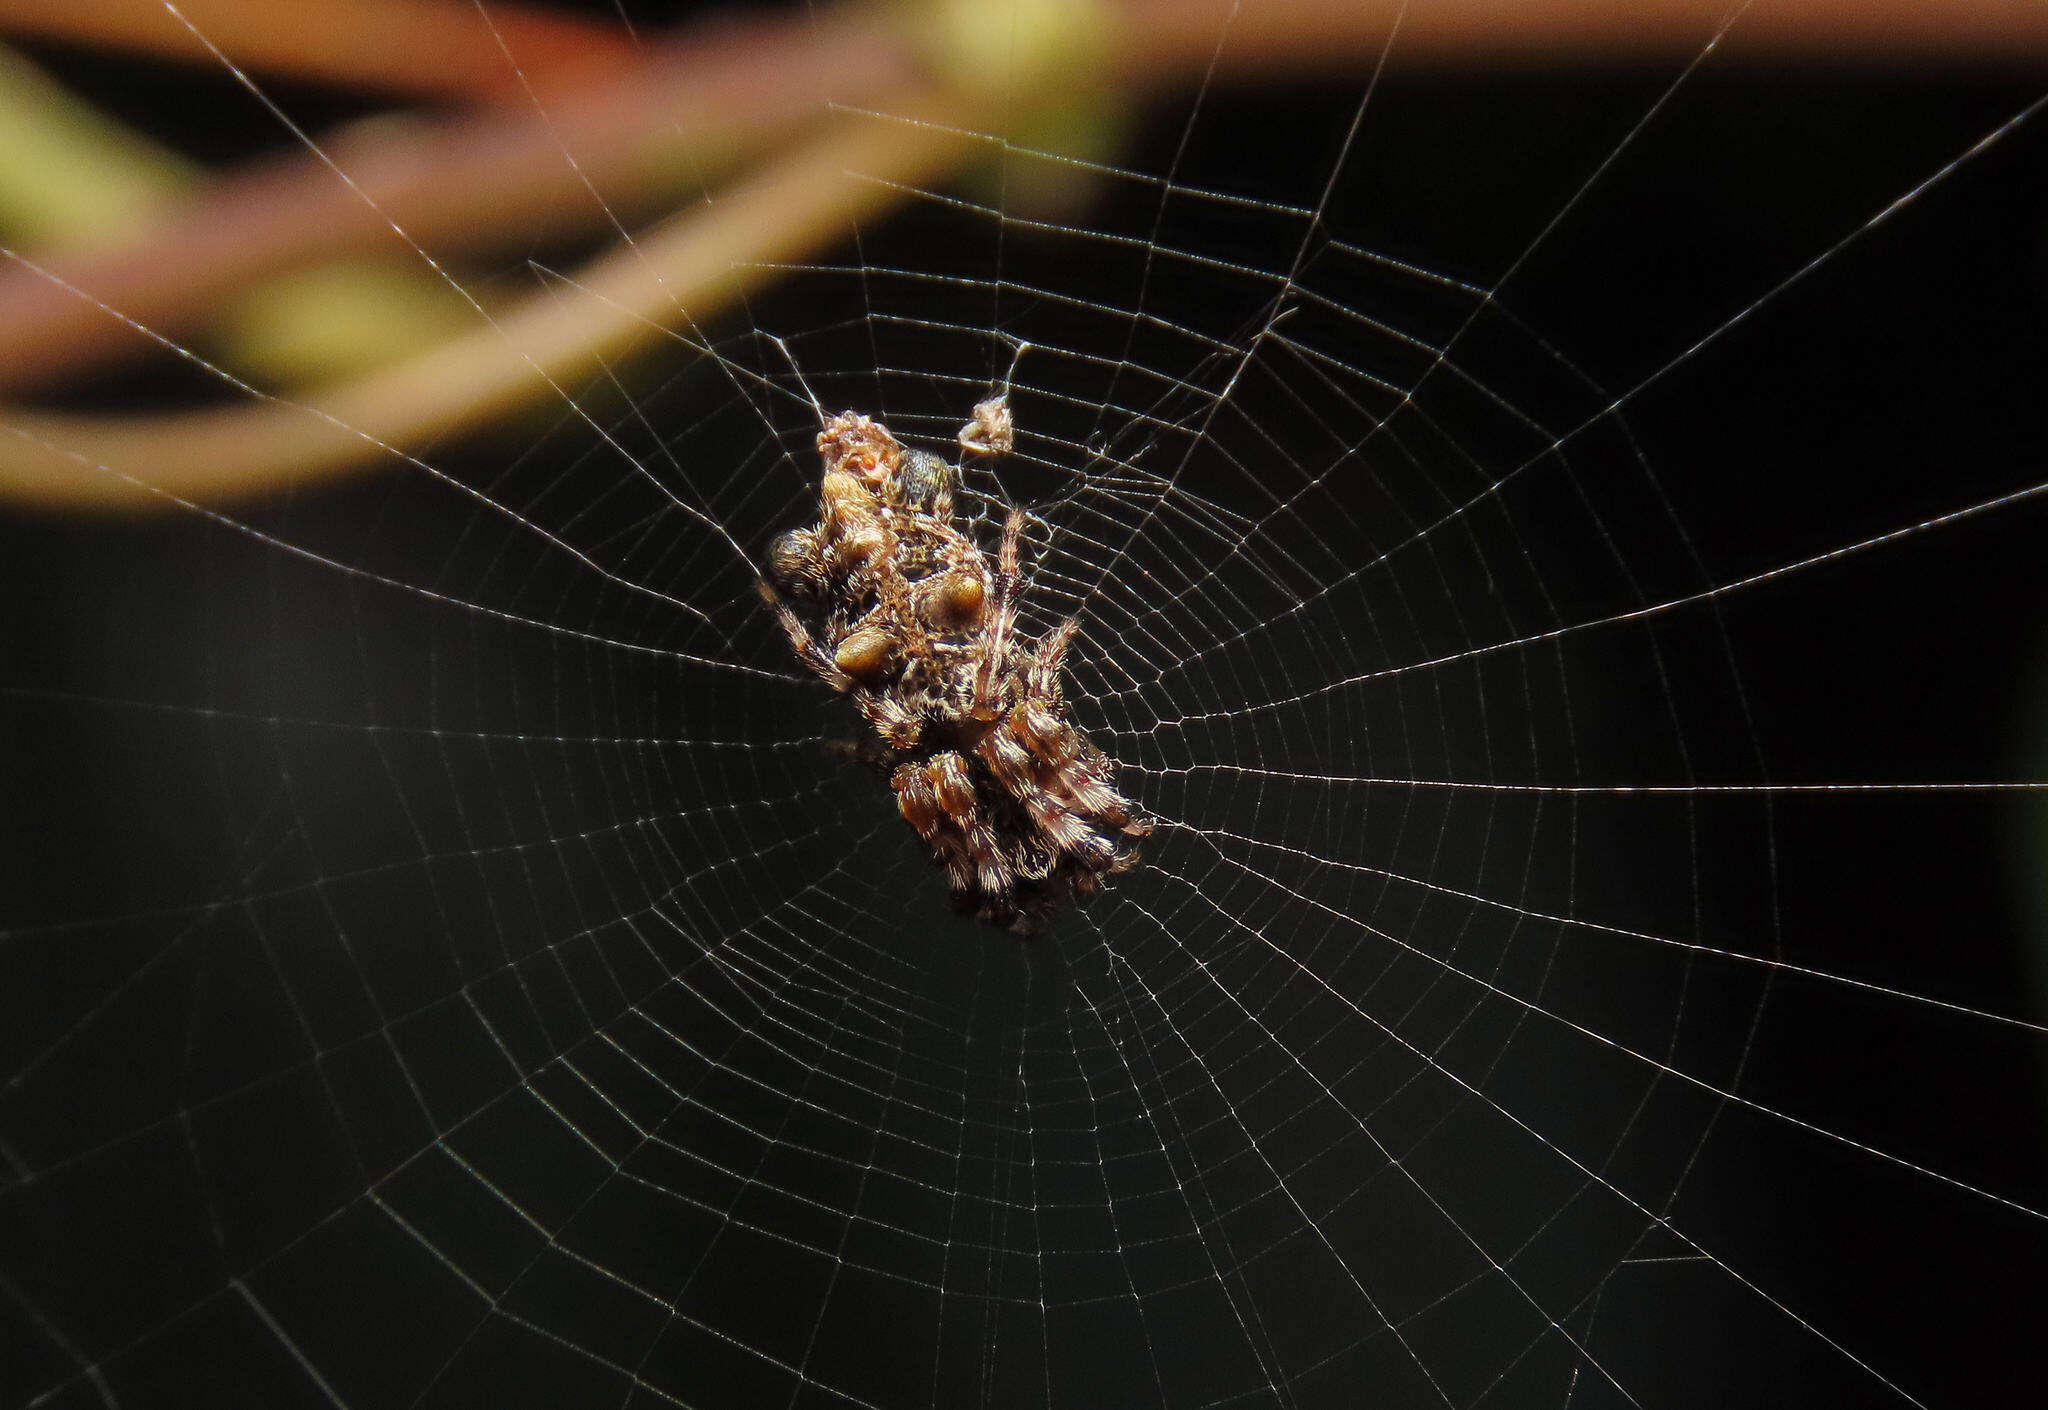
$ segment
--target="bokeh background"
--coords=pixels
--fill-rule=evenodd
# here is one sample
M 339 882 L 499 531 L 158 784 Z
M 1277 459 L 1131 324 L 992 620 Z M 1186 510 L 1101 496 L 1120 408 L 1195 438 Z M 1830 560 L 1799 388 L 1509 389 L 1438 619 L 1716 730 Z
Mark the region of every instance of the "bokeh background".
M 1736 17 L 1674 8 L 1621 32 L 1559 11 L 1464 27 L 1454 6 L 1335 19 L 1315 5 L 1177 10 L 1137 58 L 1096 11 L 1052 4 L 928 21 L 877 10 L 438 6 L 439 46 L 414 36 L 412 7 L 311 7 L 298 34 L 255 11 L 134 5 L 60 22 L 21 6 L 0 292 L 6 472 L 0 879 L 0 1397 L 6 1404 L 1962 1404 L 2023 1402 L 2040 1385 L 2048 848 L 2042 372 L 2048 361 L 2043 45 L 2018 19 L 1759 4 Z M 1025 454 L 969 489 L 1038 508 L 1039 625 L 1083 612 L 1078 707 L 1165 827 L 1145 872 L 1032 946 L 955 921 L 880 785 L 844 758 L 849 727 L 756 607 L 747 555 L 804 514 L 812 468 L 807 388 L 942 445 L 971 402 L 1012 375 Z M 517 130 L 552 184 L 506 180 Z M 299 219 L 319 189 L 364 228 Z

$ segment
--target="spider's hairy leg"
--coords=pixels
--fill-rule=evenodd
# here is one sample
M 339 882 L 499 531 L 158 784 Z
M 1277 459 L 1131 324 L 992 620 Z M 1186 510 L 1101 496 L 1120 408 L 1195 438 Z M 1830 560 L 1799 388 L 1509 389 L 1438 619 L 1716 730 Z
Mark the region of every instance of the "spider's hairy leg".
M 923 721 L 910 706 L 886 691 L 860 691 L 855 698 L 856 706 L 890 748 L 905 750 L 914 748 L 923 730 Z
M 1010 868 L 1001 848 L 1001 840 L 996 831 L 984 817 L 977 812 L 963 822 L 962 830 L 976 866 L 975 880 L 979 898 L 978 913 L 996 925 L 1006 925 L 1017 919 L 1019 910 Z M 955 896 L 965 909 L 976 909 L 970 903 L 972 899 Z
M 890 779 L 902 814 L 947 869 L 949 890 L 956 909 L 976 913 L 1004 925 L 1017 918 L 1014 884 L 1000 837 L 981 810 L 966 762 L 958 753 L 945 752 L 923 763 L 911 762 L 899 766 Z
M 1078 809 L 1133 838 L 1147 836 L 1151 830 L 1150 822 L 1134 816 L 1131 803 L 1116 790 L 1096 767 L 1083 766 L 1065 770 L 1062 775 L 1069 796 Z
M 900 765 L 891 776 L 891 785 L 897 794 L 900 813 L 930 848 L 934 857 L 946 870 L 949 890 L 958 905 L 972 898 L 976 892 L 976 870 L 968 851 L 967 840 L 941 803 L 937 786 L 940 771 L 933 764 L 913 762 Z
M 1081 738 L 1077 731 L 1058 716 L 1056 703 L 1048 706 L 1036 694 L 1027 694 L 1027 698 L 1012 709 L 1007 729 L 1034 756 L 1057 774 L 1065 774 L 1080 756 L 1082 748 Z
M 1040 761 L 1048 776 L 1046 787 L 1096 826 L 1110 826 L 1133 838 L 1149 834 L 1150 824 L 1134 817 L 1132 804 L 1110 784 L 1111 765 L 1100 749 L 1090 744 L 1076 728 L 1062 719 L 1055 708 L 1044 705 L 1035 691 L 1012 710 L 1004 744 L 1022 757 L 1026 751 Z M 1014 734 L 1016 744 L 1006 740 Z
M 987 611 L 983 638 L 982 657 L 974 684 L 971 708 L 975 718 L 986 721 L 995 718 L 1000 683 L 1007 674 L 1011 632 L 1014 626 L 1021 583 L 1020 542 L 1025 517 L 1022 508 L 1012 508 L 1006 517 L 999 556 L 993 605 Z
M 912 762 L 899 765 L 891 774 L 891 784 L 898 797 L 899 812 L 924 841 L 936 847 L 944 835 L 944 814 L 926 766 Z
M 963 911 L 975 910 L 998 924 L 1006 924 L 1015 918 L 1014 886 L 1001 847 L 1001 840 L 982 809 L 966 761 L 957 752 L 940 753 L 926 766 L 935 799 L 962 839 L 972 870 L 963 887 L 961 871 L 950 866 L 954 904 Z
M 1060 676 L 1066 654 L 1081 630 L 1079 618 L 1069 618 L 1041 640 L 1034 652 L 1026 683 L 1028 696 L 1056 712 L 1062 699 Z
M 852 677 L 840 668 L 832 655 L 819 646 L 773 586 L 766 579 L 757 581 L 757 589 L 765 603 L 773 611 L 801 661 L 823 680 L 842 692 L 851 689 L 854 683 Z
M 984 743 L 981 750 L 997 777 L 1023 806 L 1044 838 L 1057 848 L 1092 869 L 1107 866 L 1113 855 L 1114 845 L 1094 830 L 1088 820 L 1035 777 L 1032 757 L 1009 731 L 997 730 Z

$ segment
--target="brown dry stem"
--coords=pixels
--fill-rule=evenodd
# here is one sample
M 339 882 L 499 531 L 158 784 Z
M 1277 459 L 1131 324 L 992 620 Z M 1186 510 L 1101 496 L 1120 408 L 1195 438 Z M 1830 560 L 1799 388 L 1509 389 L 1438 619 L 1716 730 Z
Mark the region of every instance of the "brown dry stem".
M 673 205 L 681 191 L 760 159 L 761 169 L 573 277 L 578 290 L 544 294 L 434 348 L 318 393 L 168 416 L 80 417 L 0 405 L 0 496 L 47 507 L 126 508 L 263 493 L 384 462 L 542 396 L 586 366 L 707 320 L 770 275 L 765 265 L 813 256 L 892 201 L 891 184 L 940 183 L 974 157 L 973 127 L 1025 120 L 1013 105 L 976 107 L 990 76 L 947 58 L 923 9 L 855 3 L 810 20 L 748 19 L 638 47 L 543 10 L 489 6 L 495 37 L 471 5 L 421 0 L 329 0 L 290 7 L 291 24 L 266 0 L 191 0 L 180 9 L 200 32 L 252 72 L 322 77 L 407 93 L 461 94 L 486 105 L 454 117 L 382 120 L 322 144 L 348 180 L 308 151 L 218 181 L 119 248 L 0 265 L 0 387 L 19 392 L 194 335 L 227 295 L 262 276 L 345 254 L 477 251 Z M 1539 7 L 1447 0 L 1263 0 L 1234 10 L 1227 0 L 1038 0 L 1049 24 L 1079 23 L 1099 67 L 1092 83 L 1120 103 L 1203 79 L 1229 82 L 1370 66 L 1383 52 L 1403 64 L 1639 62 L 1700 54 L 1728 18 L 1725 0 L 1563 0 Z M 1741 12 L 1716 50 L 1753 59 L 1989 62 L 2040 67 L 2048 54 L 2048 6 L 1968 0 L 1768 0 Z M 138 0 L 107 7 L 0 0 L 0 28 L 153 47 L 218 64 L 173 13 Z M 856 115 L 833 104 L 942 118 L 958 130 Z M 1016 84 L 1011 94 L 1090 86 L 1089 75 L 1061 66 L 1058 82 Z
M 925 183 L 955 163 L 973 139 L 946 125 L 848 115 L 759 175 L 606 254 L 570 277 L 569 288 L 543 294 L 438 348 L 319 396 L 293 401 L 270 399 L 164 416 L 91 417 L 0 407 L 0 424 L 10 435 L 0 467 L 14 496 L 48 506 L 98 510 L 149 508 L 184 500 L 211 503 L 323 479 L 365 463 L 396 463 L 399 450 L 475 425 L 548 395 L 599 359 L 613 360 L 661 338 L 686 334 L 698 320 L 774 276 L 772 262 L 795 260 L 840 237 L 848 220 L 874 213 L 893 199 L 889 183 Z

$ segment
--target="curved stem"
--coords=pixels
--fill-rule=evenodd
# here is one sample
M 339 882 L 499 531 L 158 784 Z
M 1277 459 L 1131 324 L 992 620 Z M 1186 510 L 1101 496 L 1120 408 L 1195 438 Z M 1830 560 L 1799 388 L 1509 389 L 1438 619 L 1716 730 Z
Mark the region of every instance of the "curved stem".
M 793 49 L 789 22 L 777 21 L 772 45 L 756 29 L 679 48 L 662 47 L 563 101 L 443 119 L 380 119 L 321 142 L 334 167 L 307 151 L 222 179 L 115 246 L 0 267 L 0 390 L 37 389 L 150 348 L 123 319 L 178 340 L 203 327 L 222 298 L 270 274 L 341 255 L 413 253 L 392 227 L 437 257 L 504 244 L 516 249 L 602 225 L 610 211 L 631 217 L 674 204 L 683 192 L 816 120 L 826 102 L 871 107 L 884 91 L 912 85 L 917 69 L 902 45 L 867 30 L 814 46 L 815 28 Z
M 1149 85 L 1171 84 L 1198 77 L 1214 62 L 1219 79 L 1241 81 L 1329 70 L 1375 56 L 1400 24 L 1387 58 L 1394 65 L 1550 66 L 1660 62 L 1696 55 L 1726 26 L 1718 51 L 1737 62 L 1983 64 L 2038 71 L 2048 59 L 2048 5 L 1957 0 L 1759 0 L 1734 16 L 1734 0 L 1549 0 L 1540 4 L 1477 0 L 1272 0 L 1239 6 L 1231 0 L 1125 0 L 1115 8 L 1124 33 L 1115 51 L 1119 81 Z
M 679 306 L 698 321 L 769 276 L 763 266 L 825 248 L 856 218 L 966 159 L 977 114 L 972 55 L 947 54 L 912 9 L 880 10 L 857 0 L 818 20 L 753 20 L 664 42 L 592 72 L 567 63 L 517 103 L 444 121 L 379 122 L 323 147 L 348 180 L 310 153 L 223 181 L 121 248 L 0 269 L 0 389 L 40 386 L 141 347 L 173 346 L 208 319 L 222 296 L 261 275 L 348 251 L 392 248 L 393 224 L 433 254 L 588 226 L 612 209 L 639 210 L 794 133 L 834 106 L 902 108 L 902 94 L 924 85 L 962 131 L 834 113 L 820 133 L 732 191 L 599 260 L 580 278 L 590 297 L 539 299 L 429 352 L 300 402 L 266 401 L 173 416 L 77 417 L 0 406 L 0 495 L 51 506 L 139 507 L 170 496 L 215 499 L 319 479 L 500 414 L 590 362 L 656 337 Z M 1539 7 L 1461 0 L 1312 0 L 1103 0 L 1075 20 L 1094 26 L 1096 80 L 1121 100 L 1209 75 L 1225 83 L 1328 71 L 1373 60 L 1401 14 L 1394 63 L 1631 62 L 1700 52 L 1727 19 L 1727 0 L 1561 0 Z M 1767 0 L 1742 11 L 1717 48 L 1749 59 L 1979 61 L 2038 68 L 2048 56 L 2048 6 L 1959 0 Z M 286 72 L 312 50 L 306 25 L 273 29 L 274 53 L 237 28 L 271 7 L 261 0 L 188 0 L 193 24 L 241 60 Z M 371 26 L 453 23 L 451 7 L 422 0 L 325 0 L 308 13 L 346 14 Z M 495 80 L 512 71 L 496 42 L 473 36 L 411 54 L 415 68 L 481 52 Z M 58 24 L 70 10 L 47 0 L 0 0 L 0 25 Z M 516 59 L 523 40 L 528 11 L 489 10 Z M 344 55 L 333 74 L 377 82 Z M 378 27 L 377 49 L 408 49 Z M 172 14 L 150 12 L 191 42 Z
M 437 0 L 343 0 L 282 4 L 274 0 L 176 0 L 177 15 L 160 3 L 83 3 L 79 0 L 0 0 L 0 29 L 26 36 L 80 43 L 212 66 L 217 63 L 190 31 L 195 27 L 240 66 L 262 73 L 422 98 L 488 100 L 515 99 L 523 94 L 504 57 L 508 52 L 534 82 L 632 61 L 632 42 L 622 31 L 565 13 L 493 0 L 487 15 L 473 5 Z
M 84 509 L 142 509 L 174 501 L 211 501 L 320 480 L 365 463 L 401 461 L 406 449 L 546 396 L 582 370 L 678 332 L 776 274 L 773 262 L 802 259 L 842 237 L 847 224 L 890 203 L 894 184 L 928 182 L 962 158 L 975 139 L 941 121 L 955 115 L 937 102 L 922 104 L 924 122 L 845 115 L 768 170 L 576 271 L 567 292 L 540 293 L 476 331 L 323 395 L 297 402 L 269 399 L 196 412 L 107 418 L 0 408 L 0 427 L 12 437 L 0 459 L 0 491 L 45 505 Z

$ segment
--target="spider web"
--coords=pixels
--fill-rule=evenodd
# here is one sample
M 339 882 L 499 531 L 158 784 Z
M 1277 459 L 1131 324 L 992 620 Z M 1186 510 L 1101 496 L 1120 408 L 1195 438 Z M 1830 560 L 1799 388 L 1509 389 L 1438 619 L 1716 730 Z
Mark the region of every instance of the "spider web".
M 41 1405 L 1956 1405 L 2039 1385 L 2020 1285 L 2043 1272 L 2039 835 L 2040 476 L 2037 85 L 1757 74 L 1706 50 L 1668 71 L 1609 78 L 1406 74 L 1284 95 L 1209 91 L 1167 112 L 1064 219 L 1013 210 L 1004 192 L 1054 161 L 987 134 L 993 181 L 923 190 L 706 329 L 678 316 L 663 357 L 573 386 L 513 443 L 444 447 L 355 489 L 120 528 L 10 525 L 13 634 L 1 697 L 13 754 L 0 1125 L 8 1402 Z M 967 468 L 966 499 L 985 544 L 1009 502 L 1028 504 L 1026 629 L 1081 618 L 1068 694 L 1158 826 L 1138 870 L 1028 944 L 958 919 L 883 784 L 849 758 L 858 720 L 800 668 L 755 595 L 753 557 L 816 504 L 813 395 L 943 452 L 974 402 L 1007 387 L 1020 432 L 1013 458 Z M 506 275 L 584 297 L 552 261 Z

